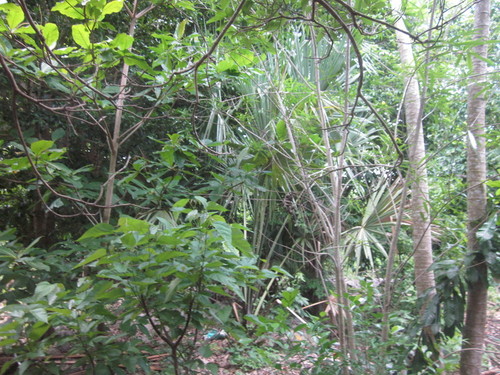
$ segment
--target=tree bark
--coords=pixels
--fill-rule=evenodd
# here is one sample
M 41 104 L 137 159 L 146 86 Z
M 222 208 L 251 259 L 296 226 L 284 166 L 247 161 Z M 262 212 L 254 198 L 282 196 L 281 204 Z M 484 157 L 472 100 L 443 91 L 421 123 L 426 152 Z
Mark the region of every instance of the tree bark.
M 409 157 L 410 167 L 409 176 L 411 183 L 411 201 L 412 235 L 414 251 L 415 283 L 418 297 L 424 297 L 428 292 L 426 300 L 435 292 L 435 281 L 433 272 L 428 268 L 433 264 L 432 247 L 432 240 L 430 226 L 429 199 L 429 192 L 427 178 L 427 171 L 425 162 L 426 154 L 423 133 L 421 110 L 421 99 L 419 83 L 415 75 L 415 63 L 412 48 L 412 39 L 406 34 L 400 31 L 396 31 L 397 42 L 402 64 L 405 70 L 405 78 L 406 90 L 404 100 L 405 117 L 408 134 Z M 401 5 L 401 0 L 391 0 L 392 9 L 399 17 L 394 26 L 401 30 L 408 31 L 400 13 Z M 425 301 L 421 313 L 425 311 Z
M 460 375 L 479 375 L 481 371 L 481 364 L 484 347 L 485 331 L 487 311 L 487 274 L 488 270 L 483 256 L 480 252 L 479 244 L 476 235 L 479 228 L 485 221 L 487 214 L 487 201 L 486 188 L 484 183 L 486 179 L 486 152 L 485 137 L 486 100 L 483 93 L 485 81 L 487 49 L 487 43 L 474 46 L 474 54 L 472 60 L 472 74 L 468 88 L 467 144 L 467 229 L 468 251 L 474 258 L 471 267 L 472 280 L 469 280 L 466 315 L 460 363 Z M 474 40 L 488 40 L 489 36 L 490 12 L 490 0 L 479 0 L 475 6 L 475 17 L 474 21 L 475 35 Z

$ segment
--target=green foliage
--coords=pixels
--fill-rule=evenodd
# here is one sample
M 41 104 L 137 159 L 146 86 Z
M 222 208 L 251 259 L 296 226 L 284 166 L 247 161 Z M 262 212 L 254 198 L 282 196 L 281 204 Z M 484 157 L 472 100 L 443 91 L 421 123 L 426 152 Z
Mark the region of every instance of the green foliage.
M 476 236 L 479 243 L 479 251 L 476 253 L 467 254 L 465 262 L 466 265 L 470 265 L 479 260 L 486 262 L 487 266 L 494 278 L 498 278 L 500 274 L 500 258 L 498 252 L 500 245 L 500 235 L 498 229 L 499 216 L 496 211 L 481 227 L 477 232 Z M 468 279 L 471 282 L 477 281 L 480 276 L 474 268 L 470 267 L 469 266 Z
M 138 332 L 162 342 L 171 352 L 173 360 L 170 365 L 174 373 L 183 373 L 193 366 L 198 367 L 203 365 L 192 360 L 193 354 L 186 340 L 196 340 L 192 332 L 211 326 L 214 321 L 230 330 L 229 307 L 216 300 L 227 298 L 244 299 L 243 288 L 256 286 L 272 273 L 260 274 L 248 244 L 243 238 L 239 226 L 227 223 L 219 214 L 217 206 L 199 197 L 179 201 L 173 208 L 177 219 L 169 221 L 160 217 L 153 223 L 124 216 L 120 218 L 116 226 L 101 223 L 86 231 L 79 239 L 79 256 L 58 277 L 65 281 L 58 283 L 51 282 L 53 269 L 33 246 L 23 249 L 16 249 L 12 231 L 2 233 L 2 288 L 13 292 L 2 311 L 13 319 L 1 326 L 3 353 L 16 353 L 16 361 L 26 366 L 41 366 L 33 361 L 36 356 L 44 355 L 52 345 L 71 344 L 71 353 L 87 353 L 75 365 L 111 373 L 122 364 L 126 368 L 119 373 L 134 373 L 137 368 L 148 369 L 141 349 L 148 349 L 136 336 Z M 62 253 L 50 259 L 60 264 L 67 254 Z M 107 334 L 106 329 L 115 330 L 119 327 L 121 333 L 116 336 Z M 62 329 L 70 333 L 60 338 L 56 332 Z M 181 352 L 183 357 L 181 364 L 177 359 Z
M 416 367 L 436 371 L 428 354 L 434 349 L 419 340 L 420 321 L 410 277 L 394 280 L 389 342 L 379 341 L 381 287 L 362 279 L 346 296 L 354 321 L 358 360 L 351 362 L 338 347 L 337 328 L 319 305 L 317 317 L 301 311 L 308 298 L 324 299 L 333 282 L 333 251 L 341 253 L 345 273 L 369 269 L 376 276 L 383 274 L 395 216 L 401 206 L 401 176 L 407 173 L 406 127 L 400 104 L 405 91 L 398 60 L 387 2 L 358 0 L 351 5 L 355 12 L 340 2 L 334 8 L 340 19 L 333 19 L 318 1 L 313 10 L 308 2 L 246 2 L 230 25 L 237 1 L 154 1 L 101 0 L 27 1 L 25 9 L 13 1 L 0 1 L 0 108 L 0 208 L 0 288 L 9 320 L 0 327 L 0 348 L 17 356 L 18 373 L 63 373 L 84 366 L 89 373 L 150 373 L 143 351 L 170 350 L 167 373 L 200 371 L 204 366 L 196 357 L 196 331 L 214 325 L 223 326 L 239 344 L 232 349 L 233 361 L 247 371 L 300 355 L 315 365 L 301 371 L 314 374 L 337 374 L 349 366 L 353 372 L 371 374 L 405 370 L 408 351 L 417 353 Z M 417 72 L 427 93 L 423 115 L 431 192 L 429 211 L 433 217 L 434 249 L 440 260 L 434 265 L 438 292 L 429 305 L 423 321 L 441 335 L 440 347 L 451 344 L 463 322 L 464 284 L 479 277 L 455 260 L 463 258 L 465 235 L 465 81 L 477 41 L 469 41 L 470 26 L 458 17 L 463 8 L 444 7 L 430 45 L 417 34 Z M 494 276 L 498 276 L 498 216 L 492 215 L 478 232 L 480 253 L 469 254 L 465 266 L 485 260 Z M 36 359 L 61 346 L 70 346 L 70 354 L 86 353 L 72 368 L 61 368 Z M 320 207 L 327 222 L 336 215 L 336 206 L 340 206 L 340 248 L 333 248 L 316 212 Z M 408 3 L 405 10 L 409 24 L 421 33 L 430 5 Z M 399 275 L 412 272 L 408 258 L 412 247 L 404 232 L 398 242 Z M 247 332 L 232 320 L 230 303 L 238 300 L 245 308 Z M 488 128 L 489 165 L 496 168 L 498 135 L 492 125 Z M 113 187 L 111 224 L 100 223 L 105 191 Z M 347 22 L 363 58 L 364 72 L 344 31 L 338 21 Z M 363 76 L 363 93 L 374 108 L 359 102 L 355 89 Z M 499 183 L 492 178 L 487 184 L 495 190 L 492 205 L 498 204 Z M 498 123 L 496 105 L 489 106 L 490 124 Z M 341 195 L 333 198 L 332 176 L 338 179 Z M 198 351 L 208 358 L 213 349 L 206 343 Z M 277 282 L 275 272 L 295 279 Z M 163 348 L 155 348 L 148 340 L 162 343 Z M 306 321 L 299 323 L 289 308 Z

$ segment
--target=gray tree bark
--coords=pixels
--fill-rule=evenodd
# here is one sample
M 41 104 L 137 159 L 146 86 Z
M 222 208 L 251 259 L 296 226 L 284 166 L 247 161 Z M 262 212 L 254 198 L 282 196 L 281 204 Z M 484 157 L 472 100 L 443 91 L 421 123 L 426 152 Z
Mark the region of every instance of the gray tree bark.
M 488 269 L 480 250 L 476 235 L 479 228 L 485 221 L 487 214 L 487 200 L 485 183 L 486 177 L 486 148 L 485 141 L 486 99 L 483 91 L 485 82 L 487 49 L 487 43 L 478 45 L 473 48 L 475 54 L 472 58 L 472 73 L 468 89 L 467 146 L 467 230 L 468 252 L 474 256 L 471 272 L 474 276 L 469 282 L 467 300 L 467 305 L 460 364 L 460 375 L 479 375 L 481 371 L 481 364 L 484 347 L 485 331 L 487 312 L 487 277 Z M 475 33 L 474 40 L 485 41 L 489 39 L 490 11 L 490 0 L 480 0 L 476 2 L 474 23 Z
M 428 268 L 433 264 L 432 247 L 432 240 L 430 227 L 429 198 L 429 191 L 427 179 L 427 171 L 425 162 L 426 156 L 421 115 L 421 99 L 419 83 L 415 75 L 415 63 L 412 48 L 412 39 L 404 32 L 396 31 L 397 44 L 402 64 L 405 70 L 405 78 L 406 90 L 404 100 L 405 121 L 408 129 L 408 138 L 410 169 L 411 197 L 412 236 L 414 249 L 415 283 L 418 297 L 422 297 L 429 292 L 429 296 L 434 293 L 435 284 L 434 273 Z M 401 0 L 390 0 L 393 11 L 399 17 L 394 26 L 401 30 L 408 31 L 401 15 Z

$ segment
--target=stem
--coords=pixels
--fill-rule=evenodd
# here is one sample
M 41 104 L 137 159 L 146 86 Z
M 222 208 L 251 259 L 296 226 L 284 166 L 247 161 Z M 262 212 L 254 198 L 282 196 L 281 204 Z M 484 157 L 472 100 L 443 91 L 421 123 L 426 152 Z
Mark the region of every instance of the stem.
M 330 144 L 328 128 L 328 121 L 322 99 L 320 83 L 320 60 L 318 54 L 316 37 L 314 28 L 311 25 L 311 34 L 314 65 L 315 84 L 318 112 L 327 162 L 327 166 L 330 171 L 329 175 L 332 193 L 333 215 L 331 243 L 333 248 L 333 255 L 335 270 L 335 281 L 338 298 L 340 302 L 338 310 L 339 342 L 346 359 L 355 359 L 354 329 L 348 301 L 346 297 L 346 286 L 342 268 L 341 245 L 340 239 L 341 235 L 341 204 L 340 204 L 342 193 L 342 169 L 344 162 L 343 152 L 338 158 L 337 165 L 340 169 L 336 170 Z M 349 83 L 349 75 L 346 73 L 344 113 L 344 133 L 342 143 L 342 148 L 344 148 L 347 140 L 348 109 L 349 109 L 348 97 Z M 350 62 L 350 44 L 348 38 L 346 49 L 346 71 L 349 72 Z M 343 366 L 342 372 L 347 375 L 349 372 L 348 366 Z M 333 306 L 330 307 L 333 312 Z
M 123 109 L 126 96 L 126 89 L 129 78 L 129 66 L 125 61 L 122 66 L 121 77 L 119 87 L 120 89 L 117 100 L 113 133 L 112 138 L 108 142 L 110 150 L 109 170 L 108 168 L 109 177 L 106 183 L 105 200 L 104 204 L 103 217 L 102 221 L 109 224 L 113 201 L 114 187 L 120 143 L 121 128 L 123 117 Z M 134 37 L 138 17 L 143 14 L 142 11 L 139 15 L 135 13 L 137 6 L 137 0 L 134 0 L 132 18 L 129 27 L 129 36 Z
M 392 283 L 394 262 L 397 251 L 397 244 L 404 214 L 408 191 L 408 181 L 405 181 L 403 188 L 401 201 L 395 226 L 393 230 L 391 242 L 388 257 L 385 277 L 384 294 L 384 300 L 382 308 L 382 331 L 381 335 L 383 343 L 386 343 L 388 339 L 389 326 L 388 322 L 389 318 L 389 313 L 392 297 Z M 385 347 L 383 347 L 383 348 L 385 352 Z

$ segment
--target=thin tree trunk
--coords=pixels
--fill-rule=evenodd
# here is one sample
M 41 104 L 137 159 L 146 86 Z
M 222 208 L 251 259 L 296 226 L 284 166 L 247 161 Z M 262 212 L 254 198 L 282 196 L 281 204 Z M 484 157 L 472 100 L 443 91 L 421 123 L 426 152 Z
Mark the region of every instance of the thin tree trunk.
M 124 62 L 122 67 L 121 76 L 119 87 L 120 90 L 117 99 L 113 133 L 111 138 L 108 142 L 110 153 L 108 172 L 109 176 L 106 185 L 105 198 L 103 214 L 103 222 L 109 223 L 111 215 L 111 211 L 113 202 L 114 187 L 120 142 L 121 128 L 123 117 L 123 109 L 126 96 L 126 87 L 128 83 L 129 65 Z M 137 20 L 134 14 L 129 29 L 129 35 L 133 37 Z M 134 11 L 137 5 L 135 1 L 134 6 Z
M 405 76 L 406 90 L 404 100 L 405 119 L 408 131 L 409 158 L 410 164 L 410 177 L 412 192 L 411 197 L 412 235 L 414 251 L 415 283 L 418 297 L 428 296 L 426 300 L 435 292 L 435 281 L 433 272 L 428 268 L 433 264 L 432 249 L 432 241 L 430 228 L 429 197 L 429 192 L 427 180 L 427 171 L 425 163 L 426 154 L 423 134 L 422 117 L 420 112 L 421 104 L 421 98 L 419 84 L 415 74 L 415 63 L 412 48 L 412 39 L 405 33 L 396 30 L 397 43 L 402 63 L 405 70 Z M 397 28 L 407 32 L 406 26 L 401 16 L 401 0 L 391 0 L 391 5 L 394 11 L 399 17 L 395 24 Z M 425 328 L 428 338 L 433 338 L 429 328 Z M 425 300 L 420 314 L 425 311 Z
M 486 189 L 484 183 L 486 179 L 486 149 L 484 136 L 485 132 L 486 100 L 483 93 L 486 69 L 487 43 L 473 47 L 475 54 L 472 58 L 472 75 L 471 82 L 468 87 L 467 150 L 467 214 L 468 218 L 467 227 L 468 252 L 474 255 L 471 272 L 474 276 L 469 282 L 466 314 L 460 363 L 460 375 L 478 375 L 481 371 L 481 364 L 484 347 L 485 330 L 487 311 L 487 266 L 479 248 L 476 233 L 487 217 L 487 202 Z M 490 0 L 479 0 L 476 4 L 474 26 L 476 30 L 474 40 L 488 40 L 489 36 L 490 12 Z
M 335 273 L 336 289 L 340 303 L 338 310 L 338 326 L 340 340 L 345 347 L 342 347 L 344 354 L 348 358 L 352 360 L 356 360 L 356 348 L 354 334 L 354 326 L 351 312 L 349 307 L 351 303 L 346 296 L 346 284 L 343 269 L 343 265 L 341 248 L 341 200 L 343 192 L 342 181 L 342 176 L 344 164 L 344 152 L 339 156 L 336 165 L 334 162 L 329 139 L 328 125 L 328 121 L 323 103 L 320 85 L 320 58 L 317 51 L 317 42 L 314 27 L 311 27 L 313 57 L 315 62 L 314 69 L 314 75 L 316 96 L 319 116 L 327 162 L 327 168 L 332 171 L 329 174 L 332 195 L 331 198 L 333 215 L 331 225 L 332 232 L 331 243 L 333 250 L 332 257 L 334 261 Z M 346 66 L 344 116 L 344 124 L 348 123 L 349 104 L 348 102 L 350 59 L 350 43 L 347 41 L 345 62 L 346 60 Z M 341 146 L 344 151 L 347 140 L 347 130 L 344 126 Z M 343 366 L 343 374 L 348 374 L 349 370 L 347 366 Z M 335 308 L 330 300 L 330 310 Z

